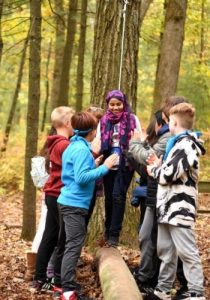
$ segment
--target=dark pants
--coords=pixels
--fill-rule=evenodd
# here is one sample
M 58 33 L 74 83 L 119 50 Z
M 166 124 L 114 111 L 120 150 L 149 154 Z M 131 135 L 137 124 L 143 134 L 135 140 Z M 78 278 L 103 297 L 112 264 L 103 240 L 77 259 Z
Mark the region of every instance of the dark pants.
M 57 197 L 46 195 L 45 197 L 45 201 L 48 211 L 47 209 L 47 214 L 45 228 L 41 242 L 38 250 L 37 257 L 36 265 L 35 280 L 39 280 L 43 281 L 46 280 L 46 271 L 48 263 L 56 245 L 57 245 L 59 229 L 59 217 L 57 203 Z
M 61 266 L 64 253 L 65 249 L 66 237 L 64 221 L 63 220 L 60 209 L 60 205 L 58 205 L 59 219 L 59 223 L 60 225 L 58 237 L 58 242 L 57 246 L 55 250 L 54 265 L 54 284 L 57 286 L 61 286 Z
M 111 170 L 103 179 L 104 184 L 105 200 L 105 234 L 106 238 L 111 240 L 112 238 L 117 239 L 119 238 L 120 232 L 122 228 L 122 224 L 124 215 L 126 199 L 126 194 L 133 176 L 133 171 L 130 171 L 128 167 L 123 168 L 118 170 Z
M 157 253 L 157 228 L 156 207 L 146 207 L 146 209 L 142 225 L 141 225 L 139 233 L 140 246 L 141 258 L 140 264 L 137 277 L 137 280 L 142 283 L 149 284 L 154 287 L 156 286 L 158 278 L 160 263 Z
M 84 243 L 86 235 L 86 217 L 88 213 L 88 210 L 81 208 L 60 205 L 60 210 L 65 224 L 66 240 L 65 250 L 62 262 L 61 271 L 61 280 L 62 284 L 63 292 L 71 291 L 76 289 L 75 281 L 74 280 L 77 263 L 81 253 L 82 247 Z

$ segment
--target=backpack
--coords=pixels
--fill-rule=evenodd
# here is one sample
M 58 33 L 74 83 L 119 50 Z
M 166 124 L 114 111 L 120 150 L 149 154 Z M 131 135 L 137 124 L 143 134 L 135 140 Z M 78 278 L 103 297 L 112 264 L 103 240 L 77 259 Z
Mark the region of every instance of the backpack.
M 36 156 L 31 159 L 31 172 L 30 172 L 33 182 L 35 186 L 35 187 L 39 188 L 43 188 L 49 177 L 49 174 L 47 173 L 45 165 L 46 161 L 45 157 L 41 156 Z

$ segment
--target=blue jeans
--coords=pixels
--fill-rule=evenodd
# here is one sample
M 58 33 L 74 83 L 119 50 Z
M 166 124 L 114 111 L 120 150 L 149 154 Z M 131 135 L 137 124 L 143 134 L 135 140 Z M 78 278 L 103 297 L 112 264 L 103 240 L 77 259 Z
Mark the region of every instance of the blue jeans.
M 129 167 L 125 167 L 118 170 L 111 170 L 103 179 L 104 184 L 105 200 L 105 235 L 107 239 L 118 239 L 121 231 L 125 208 L 126 198 L 126 194 L 133 176 L 133 171 L 130 170 Z

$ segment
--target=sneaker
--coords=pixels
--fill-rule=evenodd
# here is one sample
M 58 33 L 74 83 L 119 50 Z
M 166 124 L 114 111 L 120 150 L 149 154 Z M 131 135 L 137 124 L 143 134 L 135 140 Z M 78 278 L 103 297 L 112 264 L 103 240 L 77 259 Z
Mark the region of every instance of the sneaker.
M 63 300 L 93 300 L 93 299 L 80 295 L 75 291 L 74 290 L 73 294 L 69 295 L 67 293 L 67 297 L 66 295 L 65 297 L 63 293 L 60 299 Z
M 166 292 L 161 290 L 158 288 L 157 287 L 154 291 L 154 295 L 158 297 L 159 299 L 164 300 L 171 300 L 172 298 L 171 299 L 171 294 L 170 292 Z
M 184 291 L 182 292 L 179 290 L 178 290 L 174 298 L 172 299 L 175 300 L 190 300 L 191 298 L 190 297 L 190 293 L 188 291 Z
M 204 300 L 206 299 L 204 295 L 203 294 L 199 294 L 199 293 L 184 291 L 186 292 L 181 293 L 183 294 L 176 295 L 173 299 L 174 300 Z
M 112 247 L 116 248 L 118 245 L 119 241 L 119 237 L 109 237 L 108 241 L 107 242 L 108 247 Z
M 52 299 L 55 300 L 60 300 L 62 295 L 62 288 L 61 287 L 53 286 L 53 290 Z
M 190 294 L 190 298 L 188 299 L 193 300 L 206 300 L 205 296 L 202 294 L 197 293 L 195 292 L 191 292 Z
M 52 291 L 53 287 L 52 283 L 50 281 L 46 281 L 36 280 L 35 281 L 34 280 L 30 286 L 29 291 L 32 293 L 36 293 L 43 292 Z

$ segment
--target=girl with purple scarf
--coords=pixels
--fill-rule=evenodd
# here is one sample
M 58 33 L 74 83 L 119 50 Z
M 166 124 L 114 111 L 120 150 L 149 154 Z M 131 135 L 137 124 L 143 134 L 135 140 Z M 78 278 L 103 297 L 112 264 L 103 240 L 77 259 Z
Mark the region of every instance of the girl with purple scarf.
M 141 131 L 140 123 L 137 117 L 131 113 L 131 110 L 125 94 L 118 90 L 112 90 L 106 95 L 107 111 L 100 121 L 97 131 L 97 135 L 101 140 L 101 152 L 104 156 L 104 158 L 108 157 L 111 153 L 117 153 L 119 156 L 119 161 L 103 179 L 104 183 L 105 201 L 105 239 L 108 245 L 115 247 L 118 245 L 120 232 L 121 231 L 125 208 L 126 194 L 133 176 L 133 171 L 126 160 L 123 152 L 128 149 L 129 141 L 134 130 L 135 129 Z

